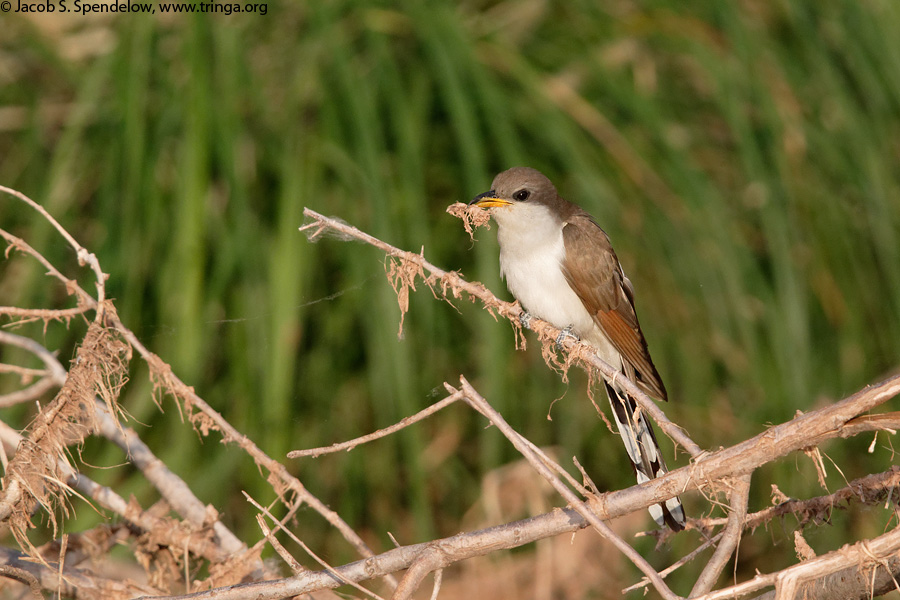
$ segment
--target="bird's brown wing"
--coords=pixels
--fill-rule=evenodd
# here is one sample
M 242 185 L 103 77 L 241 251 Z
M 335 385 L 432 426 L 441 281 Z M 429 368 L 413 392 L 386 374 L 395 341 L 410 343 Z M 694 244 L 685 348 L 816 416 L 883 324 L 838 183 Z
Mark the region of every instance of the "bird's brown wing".
M 562 231 L 566 252 L 562 267 L 566 279 L 600 328 L 624 359 L 635 371 L 635 382 L 650 395 L 667 401 L 667 394 L 660 376 L 652 361 L 635 312 L 632 292 L 606 234 L 588 214 L 584 213 L 570 216 Z

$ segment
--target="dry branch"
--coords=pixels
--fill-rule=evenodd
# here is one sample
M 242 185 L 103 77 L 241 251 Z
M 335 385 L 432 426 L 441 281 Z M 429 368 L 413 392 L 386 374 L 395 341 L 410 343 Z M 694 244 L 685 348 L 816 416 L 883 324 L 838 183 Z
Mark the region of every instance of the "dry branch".
M 552 469 L 545 464 L 546 457 L 538 456 L 520 434 L 514 431 L 497 411 L 462 377 L 460 381 L 468 403 L 485 417 L 502 432 L 540 475 L 545 478 L 579 515 L 599 533 L 614 544 L 651 582 L 660 594 L 668 600 L 679 598 L 665 583 L 652 566 L 594 513 L 568 488 L 563 485 L 554 474 Z
M 348 451 L 360 445 L 385 437 L 428 417 L 448 406 L 463 397 L 463 393 L 455 393 L 411 416 L 404 418 L 400 422 L 367 435 L 340 443 L 336 443 L 326 447 L 292 451 L 287 454 L 287 458 L 316 457 L 326 454 L 342 451 Z
M 7 407 L 23 402 L 34 400 L 41 397 L 55 387 L 60 387 L 64 384 L 67 373 L 57 359 L 41 345 L 32 339 L 19 335 L 0 331 L 0 344 L 6 344 L 18 347 L 35 355 L 45 364 L 46 369 L 38 371 L 35 375 L 40 375 L 42 379 L 27 388 L 0 397 L 0 407 Z
M 710 486 L 715 481 L 744 476 L 749 472 L 790 452 L 804 449 L 801 433 L 811 431 L 826 432 L 817 434 L 820 442 L 841 436 L 844 432 L 841 427 L 834 428 L 834 413 L 845 415 L 866 410 L 888 400 L 900 391 L 900 375 L 879 384 L 873 385 L 836 404 L 794 418 L 738 445 L 702 456 L 692 464 L 672 471 L 656 480 L 643 484 L 589 498 L 587 502 L 593 513 L 606 520 L 644 509 L 675 494 Z M 524 545 L 542 539 L 584 528 L 589 524 L 575 509 L 559 509 L 531 518 L 430 542 L 392 549 L 367 560 L 359 561 L 335 568 L 340 580 L 327 571 L 318 571 L 270 582 L 256 582 L 175 597 L 170 600 L 239 600 L 248 596 L 262 600 L 273 599 L 341 586 L 341 579 L 358 582 L 409 568 L 426 552 L 440 554 L 445 566 L 462 560 Z M 745 595 L 775 584 L 774 574 L 759 577 L 759 585 L 746 587 Z M 777 455 L 766 456 L 775 447 Z M 708 600 L 710 595 L 699 597 Z
M 64 568 L 61 575 L 59 565 L 54 563 L 40 564 L 33 561 L 29 555 L 0 546 L 0 564 L 7 566 L 30 575 L 39 586 L 45 590 L 59 592 L 61 596 L 81 600 L 123 600 L 133 598 L 140 594 L 157 593 L 152 587 L 105 578 L 88 570 L 68 568 Z
M 884 589 L 900 569 L 900 529 L 708 594 L 735 549 L 742 531 L 789 512 L 805 523 L 851 497 L 869 503 L 881 498 L 893 503 L 899 469 L 853 481 L 848 487 L 818 499 L 789 501 L 747 517 L 748 482 L 753 471 L 792 452 L 814 450 L 829 439 L 873 431 L 895 432 L 900 424 L 899 414 L 865 415 L 900 392 L 900 375 L 869 387 L 831 406 L 799 416 L 732 447 L 707 454 L 630 381 L 573 338 L 563 338 L 564 362 L 555 355 L 559 330 L 535 318 L 531 322 L 550 365 L 565 370 L 574 363 L 617 382 L 692 459 L 692 463 L 642 485 L 594 496 L 505 422 L 502 416 L 462 378 L 462 390 L 386 429 L 341 444 L 290 454 L 295 457 L 348 449 L 392 433 L 428 417 L 460 398 L 491 421 L 569 504 L 537 517 L 375 554 L 342 519 L 306 490 L 302 483 L 235 428 L 180 379 L 121 322 L 105 296 L 105 278 L 98 261 L 37 204 L 17 192 L 1 187 L 41 213 L 57 230 L 96 277 L 97 297 L 88 294 L 24 241 L 0 230 L 11 247 L 33 257 L 76 298 L 77 307 L 63 310 L 0 308 L 0 313 L 16 319 L 67 319 L 93 309 L 95 318 L 68 374 L 44 348 L 31 349 L 46 364 L 46 371 L 14 369 L 26 384 L 28 377 L 44 377 L 41 391 L 63 384 L 56 398 L 41 410 L 17 451 L 18 434 L 0 423 L 0 434 L 7 454 L 13 454 L 0 496 L 0 518 L 12 523 L 23 546 L 30 508 L 40 502 L 52 518 L 71 488 L 121 516 L 129 526 L 119 531 L 153 543 L 159 550 L 161 568 L 184 569 L 184 580 L 196 591 L 202 586 L 219 586 L 184 596 L 160 596 L 156 598 L 258 599 L 287 597 L 383 577 L 394 587 L 393 572 L 408 569 L 392 596 L 399 600 L 411 597 L 428 574 L 435 571 L 435 596 L 440 587 L 442 568 L 462 560 L 592 526 L 641 569 L 663 598 L 680 600 L 653 568 L 623 540 L 612 533 L 604 522 L 694 490 L 730 491 L 731 513 L 727 520 L 699 519 L 690 524 L 709 534 L 709 541 L 664 572 L 669 572 L 718 540 L 719 546 L 691 593 L 702 600 L 739 597 L 774 586 L 776 598 L 802 597 L 825 589 L 822 585 L 846 573 L 856 578 L 840 598 L 850 598 L 871 580 Z M 194 496 L 188 485 L 166 469 L 134 432 L 118 424 L 115 398 L 124 380 L 130 348 L 136 349 L 149 366 L 156 388 L 171 395 L 203 436 L 218 430 L 224 441 L 239 446 L 261 469 L 289 512 L 272 530 L 265 524 L 262 540 L 249 549 L 218 522 L 216 513 Z M 346 239 L 359 239 L 383 250 L 390 259 L 387 274 L 405 313 L 410 293 L 421 279 L 437 297 L 479 299 L 490 313 L 508 318 L 520 340 L 522 307 L 501 301 L 486 287 L 434 266 L 418 254 L 395 248 L 345 223 L 305 209 L 309 223 L 301 228 L 313 239 L 331 231 Z M 147 511 L 76 472 L 66 459 L 66 449 L 96 430 L 117 443 L 167 501 Z M 0 575 L 81 597 L 130 597 L 138 593 L 164 594 L 166 585 L 143 588 L 58 564 L 26 562 L 16 551 L 0 549 Z M 281 528 L 318 561 L 316 554 L 283 525 L 305 503 L 322 515 L 366 558 L 352 563 L 315 572 L 303 570 L 274 537 Z M 277 548 L 296 574 L 267 582 L 257 554 L 267 541 Z M 209 559 L 207 582 L 193 581 L 188 564 L 192 556 Z M 170 506 L 186 520 L 167 517 Z M 39 391 L 32 385 L 22 397 L 34 397 Z M 68 537 L 63 536 L 59 554 L 65 554 Z M 222 586 L 246 576 L 251 582 Z M 41 476 L 28 480 L 35 464 Z M 147 549 L 146 561 L 158 559 Z M 727 526 L 714 536 L 711 528 Z
M 59 461 L 65 461 L 67 447 L 81 442 L 95 429 L 94 396 L 100 396 L 112 412 L 125 377 L 130 350 L 116 333 L 95 322 L 90 326 L 63 387 L 54 399 L 38 415 L 28 429 L 25 439 L 8 466 L 4 479 L 4 489 L 0 497 L 0 521 L 8 521 L 19 543 L 27 546 L 26 530 L 31 527 L 31 512 L 36 503 L 46 507 L 55 530 L 55 506 L 67 492 L 62 482 L 66 478 L 59 470 Z
M 204 524 L 200 518 L 193 528 L 178 526 L 170 520 L 160 518 L 140 509 L 136 502 L 128 502 L 110 488 L 98 484 L 76 471 L 67 460 L 58 459 L 58 469 L 63 482 L 85 498 L 120 516 L 132 527 L 160 543 L 179 548 L 187 548 L 192 554 L 206 558 L 215 563 L 225 562 L 239 552 L 246 549 L 229 531 L 221 532 L 224 526 L 217 522 L 212 526 L 221 539 L 225 540 L 221 547 L 210 542 L 210 536 L 202 531 Z M 95 416 L 100 433 L 124 442 L 127 436 L 130 444 L 143 459 L 137 466 L 147 468 L 159 460 L 149 458 L 147 449 L 132 430 L 123 428 L 112 416 L 103 402 L 94 398 Z M 46 364 L 48 375 L 45 380 L 58 387 L 65 385 L 67 373 L 54 355 L 32 340 L 11 334 L 0 332 L 0 342 L 12 343 L 38 356 Z M 0 441 L 7 456 L 13 456 L 24 439 L 20 434 L 0 421 Z M 174 483 L 168 483 L 174 476 L 166 468 L 165 472 L 157 470 L 155 477 L 150 477 L 151 481 L 155 480 L 161 490 L 176 488 L 181 480 L 176 478 Z M 180 504 L 178 499 L 182 494 L 172 493 L 168 496 L 177 509 Z M 180 491 L 192 495 L 185 486 Z M 261 568 L 262 563 L 258 562 L 254 568 Z M 193 497 L 195 504 L 200 502 Z
M 900 567 L 900 562 L 897 558 L 900 553 L 900 526 L 889 532 L 873 539 L 845 546 L 839 550 L 824 555 L 786 568 L 776 573 L 764 575 L 758 575 L 749 581 L 700 596 L 691 600 L 722 600 L 735 598 L 755 592 L 766 587 L 775 586 L 774 598 L 781 600 L 809 597 L 822 598 L 846 598 L 846 596 L 836 596 L 828 589 L 826 594 L 805 597 L 802 592 L 811 583 L 825 580 L 847 570 L 850 565 L 854 565 L 857 571 L 868 571 L 870 575 L 879 567 L 891 566 Z M 894 578 L 898 571 L 892 570 Z
M 742 534 L 747 513 L 751 478 L 749 474 L 734 480 L 729 495 L 731 513 L 726 526 L 722 533 L 722 537 L 712 557 L 701 573 L 691 591 L 690 597 L 695 597 L 707 593 L 715 584 L 731 557 L 735 552 Z
M 900 500 L 900 466 L 894 465 L 887 471 L 862 477 L 852 481 L 846 486 L 830 494 L 804 500 L 792 499 L 783 500 L 776 505 L 748 515 L 744 525 L 745 529 L 755 529 L 766 524 L 776 518 L 789 515 L 797 519 L 801 526 L 811 521 L 820 523 L 828 520 L 835 509 L 844 507 L 853 502 L 868 505 L 888 503 L 894 498 Z M 700 529 L 705 529 L 726 523 L 728 519 L 694 519 L 693 524 Z
M 77 298 L 79 314 L 90 309 L 95 312 L 94 324 L 83 344 L 82 351 L 98 330 L 121 337 L 147 361 L 157 386 L 173 395 L 201 432 L 207 434 L 212 430 L 220 430 L 226 442 L 238 444 L 261 467 L 269 472 L 268 480 L 281 498 L 289 505 L 288 495 L 301 500 L 323 516 L 365 557 L 373 554 L 360 537 L 336 514 L 314 496 L 277 461 L 267 456 L 250 440 L 241 434 L 176 376 L 168 365 L 147 349 L 116 315 L 111 303 L 105 301 L 105 276 L 95 256 L 84 248 L 51 216 L 39 205 L 19 192 L 0 186 L 0 190 L 9 193 L 30 206 L 52 225 L 75 251 L 81 265 L 87 265 L 96 276 L 97 298 L 84 291 L 75 280 L 67 277 L 25 241 L 1 229 L 0 236 L 4 237 L 12 248 L 31 256 L 46 268 L 48 274 L 62 282 L 67 293 Z M 96 391 L 108 404 L 113 414 L 114 393 L 122 383 L 108 370 L 118 363 L 110 358 L 107 364 L 91 363 L 103 382 L 92 381 L 82 382 L 76 368 L 87 364 L 79 358 L 57 398 L 64 400 L 70 395 L 69 382 L 80 392 L 78 406 L 86 414 L 71 414 L 61 409 L 77 403 L 56 402 L 40 414 L 26 443 L 26 448 L 37 440 L 61 438 L 54 452 L 37 451 L 38 445 L 17 453 L 4 480 L 4 487 L 0 500 L 0 521 L 13 519 L 13 530 L 18 532 L 20 542 L 28 544 L 22 533 L 29 523 L 27 510 L 30 503 L 43 500 L 51 519 L 55 523 L 53 502 L 64 498 L 65 490 L 58 489 L 66 477 L 54 472 L 59 460 L 64 460 L 66 446 L 83 438 L 93 428 L 92 399 Z M 22 475 L 34 470 L 16 467 L 14 463 L 29 464 L 34 461 L 32 454 L 44 459 L 45 478 L 32 481 Z M 48 420 L 53 425 L 53 415 L 63 414 L 56 428 L 74 430 L 62 436 L 51 426 L 51 435 L 46 434 Z M 16 314 L 22 318 L 40 317 L 45 320 L 63 317 L 59 312 L 41 313 Z M 200 537 L 193 532 L 179 548 L 194 550 Z M 388 584 L 395 584 L 393 577 L 388 577 Z M 181 529 L 170 526 L 165 528 L 170 531 Z M 111 382 L 112 391 L 103 386 Z M 71 478 L 74 471 L 65 471 Z M 216 573 L 214 564 L 209 571 Z
M 170 506 L 199 531 L 210 527 L 216 536 L 215 545 L 226 556 L 247 553 L 247 547 L 229 530 L 219 521 L 217 512 L 210 506 L 206 506 L 194 495 L 189 486 L 160 460 L 153 453 L 131 428 L 125 428 L 108 413 L 102 404 L 96 401 L 98 405 L 96 409 L 99 433 L 120 447 L 127 455 L 129 460 L 143 472 L 148 481 L 156 487 Z M 257 567 L 262 568 L 261 561 Z

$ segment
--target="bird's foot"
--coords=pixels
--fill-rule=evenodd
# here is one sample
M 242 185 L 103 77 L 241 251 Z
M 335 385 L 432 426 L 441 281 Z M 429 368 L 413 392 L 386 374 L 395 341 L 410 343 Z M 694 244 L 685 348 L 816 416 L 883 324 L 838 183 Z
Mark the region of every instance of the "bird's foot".
M 531 329 L 530 325 L 532 318 L 533 318 L 531 314 L 523 309 L 519 316 L 519 322 L 522 328 L 527 329 Z
M 570 325 L 560 331 L 560 332 L 556 339 L 556 345 L 558 349 L 562 349 L 562 345 L 564 340 L 568 337 L 574 338 L 576 341 L 580 341 L 580 337 L 572 332 L 574 326 Z

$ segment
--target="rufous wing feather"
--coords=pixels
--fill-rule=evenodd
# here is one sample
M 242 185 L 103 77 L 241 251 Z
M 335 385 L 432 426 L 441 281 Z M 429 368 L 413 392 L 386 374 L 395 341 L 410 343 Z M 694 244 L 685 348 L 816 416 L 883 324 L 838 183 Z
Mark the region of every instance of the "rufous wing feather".
M 663 400 L 667 400 L 667 394 L 660 376 L 651 359 L 644 336 L 640 328 L 631 295 L 626 288 L 626 281 L 618 260 L 606 234 L 586 212 L 570 216 L 562 231 L 566 250 L 563 271 L 569 284 L 578 296 L 599 327 L 635 373 L 635 382 L 650 395 Z

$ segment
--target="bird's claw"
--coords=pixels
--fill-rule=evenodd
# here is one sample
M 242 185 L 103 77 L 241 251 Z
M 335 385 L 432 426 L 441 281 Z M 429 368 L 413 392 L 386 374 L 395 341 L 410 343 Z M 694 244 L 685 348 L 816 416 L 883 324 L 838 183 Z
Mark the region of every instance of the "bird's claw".
M 519 316 L 519 322 L 522 328 L 527 329 L 531 329 L 530 324 L 532 319 L 532 315 L 527 311 L 523 310 Z
M 572 332 L 573 327 L 574 326 L 570 325 L 565 328 L 561 330 L 556 339 L 556 345 L 558 349 L 562 349 L 562 345 L 565 338 L 570 337 L 576 340 L 576 341 L 580 341 L 580 337 Z

